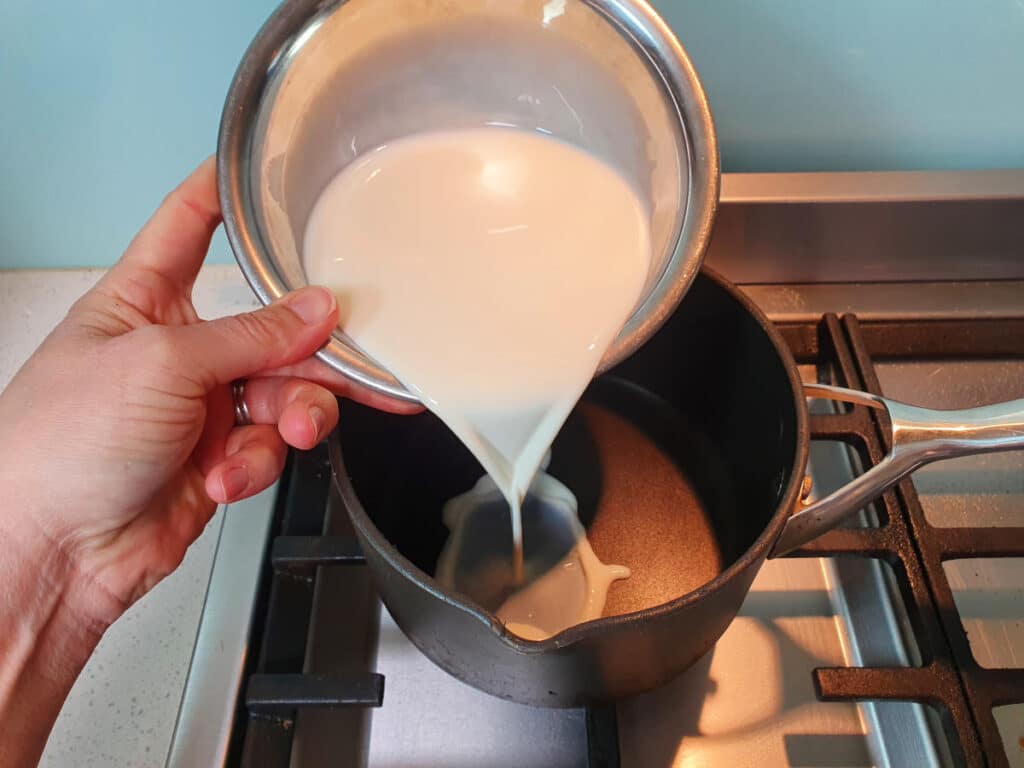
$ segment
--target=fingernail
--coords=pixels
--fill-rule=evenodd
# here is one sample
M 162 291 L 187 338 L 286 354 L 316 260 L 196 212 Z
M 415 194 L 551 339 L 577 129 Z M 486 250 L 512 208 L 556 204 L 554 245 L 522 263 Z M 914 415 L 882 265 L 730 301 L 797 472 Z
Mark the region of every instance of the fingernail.
M 285 304 L 306 324 L 311 325 L 318 324 L 331 314 L 336 305 L 336 299 L 333 293 L 321 287 L 314 286 L 303 289 L 292 294 L 285 300 Z
M 221 476 L 221 485 L 225 500 L 230 501 L 242 494 L 248 488 L 250 481 L 250 475 L 247 467 L 243 466 L 238 466 L 225 471 Z
M 326 423 L 326 415 L 322 409 L 317 406 L 311 406 L 308 412 L 311 421 L 314 428 L 314 434 L 318 437 L 321 433 Z

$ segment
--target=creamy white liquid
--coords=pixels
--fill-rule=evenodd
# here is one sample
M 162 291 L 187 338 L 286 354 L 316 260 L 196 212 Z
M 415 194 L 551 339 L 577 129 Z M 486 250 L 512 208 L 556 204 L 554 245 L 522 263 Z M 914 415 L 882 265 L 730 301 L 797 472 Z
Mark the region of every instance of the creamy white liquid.
M 486 552 L 501 551 L 493 542 L 494 534 L 500 535 L 500 526 L 495 526 L 494 502 L 502 496 L 490 477 L 485 476 L 469 491 L 449 501 L 442 515 L 450 534 L 438 562 L 437 579 L 444 586 L 458 589 L 483 603 L 499 601 L 493 611 L 507 628 L 524 639 L 543 640 L 576 624 L 601 617 L 611 582 L 631 576 L 629 569 L 623 566 L 603 564 L 594 553 L 578 517 L 576 498 L 566 486 L 541 470 L 528 491 L 534 506 L 544 519 L 536 521 L 547 533 L 554 530 L 558 535 L 527 552 L 525 584 L 506 597 L 501 594 L 501 588 L 509 582 L 508 566 L 472 556 L 480 552 L 467 552 L 472 548 Z
M 648 272 L 651 246 L 647 211 L 630 185 L 610 168 L 584 152 L 539 134 L 496 128 L 420 134 L 388 144 L 355 160 L 328 184 L 313 208 L 304 237 L 304 261 L 308 282 L 329 287 L 338 295 L 343 329 L 357 345 L 391 371 L 469 447 L 511 505 L 516 575 L 522 576 L 522 529 L 519 507 L 547 449 L 638 300 Z

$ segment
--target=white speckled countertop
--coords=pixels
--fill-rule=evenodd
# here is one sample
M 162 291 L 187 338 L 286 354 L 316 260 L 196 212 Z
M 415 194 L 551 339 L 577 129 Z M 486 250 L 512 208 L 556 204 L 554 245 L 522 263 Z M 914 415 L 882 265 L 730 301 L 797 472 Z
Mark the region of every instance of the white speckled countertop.
M 68 698 L 51 735 L 40 765 L 48 768 L 88 768 L 92 766 L 146 768 L 165 765 L 199 623 L 223 509 L 189 551 L 181 567 L 132 608 L 109 629 Z M 5 387 L 19 367 L 67 311 L 68 307 L 101 276 L 99 270 L 69 270 L 65 271 L 0 271 L 0 387 Z M 256 300 L 234 265 L 205 267 L 195 287 L 195 303 L 202 317 L 217 317 L 255 307 Z

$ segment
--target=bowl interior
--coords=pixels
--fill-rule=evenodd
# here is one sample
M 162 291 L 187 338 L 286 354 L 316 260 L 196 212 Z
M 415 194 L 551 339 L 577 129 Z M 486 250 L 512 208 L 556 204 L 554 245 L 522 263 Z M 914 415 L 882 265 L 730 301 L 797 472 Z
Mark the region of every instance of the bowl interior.
M 489 126 L 514 127 L 550 135 L 596 155 L 630 181 L 649 209 L 654 253 L 645 294 L 650 293 L 665 274 L 678 242 L 690 185 L 686 138 L 679 112 L 645 46 L 599 8 L 619 3 L 592 3 L 581 0 L 504 0 L 495 3 L 484 0 L 350 0 L 334 4 L 297 25 L 275 58 L 261 96 L 251 139 L 252 166 L 248 181 L 260 243 L 283 292 L 306 284 L 301 258 L 304 231 L 313 204 L 328 181 L 355 158 L 399 138 L 419 132 Z

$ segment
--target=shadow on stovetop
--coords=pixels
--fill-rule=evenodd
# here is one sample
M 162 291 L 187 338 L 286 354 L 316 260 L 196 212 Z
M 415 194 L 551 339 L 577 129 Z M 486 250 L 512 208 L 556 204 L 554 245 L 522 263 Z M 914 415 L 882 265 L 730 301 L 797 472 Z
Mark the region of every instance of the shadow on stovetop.
M 843 663 L 841 658 L 808 650 L 808 639 L 792 621 L 805 620 L 831 622 L 836 618 L 820 594 L 812 591 L 762 590 L 751 592 L 740 615 L 716 647 L 687 672 L 661 688 L 617 705 L 623 765 L 665 768 L 679 764 L 685 750 L 735 759 L 741 743 L 758 732 L 775 733 L 780 740 L 776 753 L 784 752 L 788 766 L 869 765 L 873 762 L 863 733 L 822 734 L 810 733 L 788 733 L 802 708 L 818 704 L 811 669 Z M 690 743 L 696 739 L 707 740 L 700 748 Z M 855 714 L 848 724 L 859 729 Z M 728 678 L 722 678 L 721 668 L 728 669 Z M 716 653 L 724 657 L 715 665 Z M 767 749 L 761 763 L 767 764 Z

